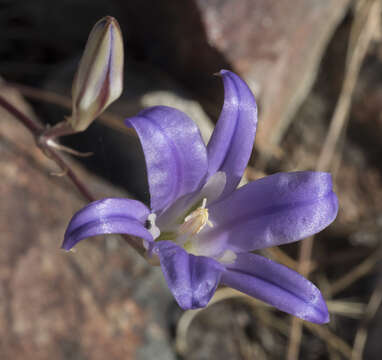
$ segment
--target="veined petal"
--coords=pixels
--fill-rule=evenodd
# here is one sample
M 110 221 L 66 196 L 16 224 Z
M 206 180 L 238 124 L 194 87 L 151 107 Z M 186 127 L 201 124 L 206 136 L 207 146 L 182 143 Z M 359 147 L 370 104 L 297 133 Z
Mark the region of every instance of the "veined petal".
M 329 314 L 324 300 L 320 292 L 317 287 L 305 278 L 296 272 L 282 265 L 261 256 L 247 253 L 239 254 L 234 264 L 227 267 L 227 271 L 223 273 L 222 278 L 223 283 L 242 292 L 259 299 L 283 311 L 308 321 L 321 324 L 329 322 Z
M 145 156 L 151 199 L 151 208 L 155 213 L 166 208 L 179 198 L 198 189 L 207 172 L 207 152 L 196 124 L 184 113 L 173 108 L 162 106 L 157 106 L 142 111 L 136 116 L 126 120 L 126 125 L 134 128 L 139 136 Z
M 127 234 L 139 237 L 152 242 L 152 236 L 149 231 L 145 228 L 145 222 L 150 212 L 148 208 L 141 202 L 129 199 L 119 198 L 109 198 L 103 200 L 95 201 L 89 204 L 74 215 L 70 222 L 66 231 L 62 248 L 69 250 L 81 240 L 95 235 L 112 234 Z
M 205 307 L 215 292 L 220 280 L 221 274 L 224 268 L 221 264 L 211 258 L 200 256 L 196 256 L 189 254 L 183 249 L 177 245 L 169 241 L 160 241 L 155 244 L 154 251 L 158 254 L 160 261 L 162 270 L 167 283 L 177 302 L 182 309 L 192 309 Z
M 224 194 L 226 195 L 233 191 L 238 185 L 249 160 L 253 146 L 257 122 L 257 106 L 253 94 L 245 82 L 238 76 L 231 72 L 223 69 L 220 73 L 223 79 L 225 95 L 223 109 L 207 147 L 209 166 L 208 172 L 209 176 L 213 175 L 216 171 L 225 171 L 227 178 L 227 182 Z
M 338 200 L 332 189 L 331 174 L 319 172 L 294 172 L 292 173 L 278 173 L 250 183 L 240 188 L 227 198 L 209 207 L 210 220 L 216 227 L 201 234 L 205 238 L 205 244 L 214 242 L 214 247 L 221 248 L 224 243 L 227 248 L 237 252 L 244 252 L 278 245 L 293 242 L 312 235 L 324 229 L 335 219 L 338 209 Z

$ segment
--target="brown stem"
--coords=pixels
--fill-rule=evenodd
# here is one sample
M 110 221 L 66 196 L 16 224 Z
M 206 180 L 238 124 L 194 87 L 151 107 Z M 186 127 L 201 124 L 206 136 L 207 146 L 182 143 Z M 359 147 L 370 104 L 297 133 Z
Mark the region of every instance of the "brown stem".
M 71 168 L 65 161 L 58 152 L 48 146 L 45 145 L 38 140 L 38 142 L 44 153 L 50 158 L 55 161 L 58 166 L 63 170 L 80 192 L 86 200 L 94 202 L 95 198 L 83 183 L 79 179 Z M 28 116 L 21 112 L 13 105 L 0 95 L 0 106 L 7 110 L 11 114 L 22 123 L 33 134 L 36 139 L 40 139 L 40 138 L 44 133 L 45 127 L 36 121 L 32 119 Z
M 85 199 L 90 202 L 95 201 L 95 197 L 93 196 L 89 190 L 81 181 L 77 176 L 72 169 L 61 156 L 58 152 L 48 147 L 45 150 L 47 154 L 47 156 L 57 163 L 55 164 L 57 164 L 65 173 L 76 187 Z
M 47 140 L 52 137 L 56 137 L 66 135 L 72 133 L 68 127 L 64 125 L 60 125 L 56 127 L 51 128 L 51 131 L 47 131 L 45 127 L 36 121 L 32 119 L 20 111 L 8 101 L 0 95 L 0 105 L 22 123 L 34 136 L 38 145 L 47 157 L 53 160 L 65 173 L 85 199 L 90 202 L 94 201 L 95 197 L 91 193 L 84 183 L 80 180 L 70 166 L 57 151 L 47 145 Z M 133 237 L 126 235 L 122 235 L 125 241 L 132 247 L 142 256 L 144 257 L 145 249 Z
M 30 118 L 21 112 L 4 98 L 0 94 L 0 106 L 1 106 L 23 123 L 25 127 L 26 127 L 31 131 L 34 136 L 40 135 L 42 131 L 43 133 L 44 127 L 43 126 Z
M 51 91 L 44 90 L 30 86 L 22 84 L 14 83 L 7 83 L 18 91 L 23 95 L 32 99 L 46 103 L 49 103 L 57 105 L 67 109 L 71 110 L 72 104 L 70 98 L 63 96 Z M 127 134 L 131 136 L 137 136 L 135 131 L 123 125 L 123 118 L 106 111 L 100 115 L 98 119 L 102 123 L 106 126 L 116 131 L 121 132 Z
M 50 139 L 56 138 L 77 133 L 79 131 L 75 131 L 72 127 L 67 121 L 64 121 L 59 123 L 52 127 L 50 127 L 44 130 L 43 134 L 41 135 L 46 141 Z

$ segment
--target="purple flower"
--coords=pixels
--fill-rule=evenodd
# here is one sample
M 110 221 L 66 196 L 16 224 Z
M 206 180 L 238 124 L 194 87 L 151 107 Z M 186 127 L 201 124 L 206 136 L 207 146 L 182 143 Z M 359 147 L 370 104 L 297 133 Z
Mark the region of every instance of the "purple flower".
M 257 109 L 254 97 L 247 85 L 235 73 L 221 70 L 225 93 L 223 109 L 211 139 L 206 147 L 201 138 L 198 128 L 187 115 L 173 108 L 162 106 L 149 108 L 126 120 L 127 126 L 134 128 L 139 136 L 145 155 L 151 199 L 151 210 L 141 202 L 129 199 L 111 198 L 93 202 L 75 214 L 66 231 L 63 248 L 69 250 L 80 240 L 94 235 L 118 233 L 131 235 L 142 238 L 149 255 L 158 258 L 166 281 L 180 307 L 184 309 L 192 309 L 206 306 L 220 282 L 268 303 L 283 311 L 314 323 L 325 323 L 329 321 L 329 314 L 324 300 L 319 290 L 305 278 L 288 268 L 251 252 L 255 250 L 297 241 L 321 231 L 335 219 L 338 208 L 337 198 L 332 189 L 331 175 L 327 173 L 308 172 L 278 173 L 250 183 L 236 190 L 251 154 L 257 122 Z

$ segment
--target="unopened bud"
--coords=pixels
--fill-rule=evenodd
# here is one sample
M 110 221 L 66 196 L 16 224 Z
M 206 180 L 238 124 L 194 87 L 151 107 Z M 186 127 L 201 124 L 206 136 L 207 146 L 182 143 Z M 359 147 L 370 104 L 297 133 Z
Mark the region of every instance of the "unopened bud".
M 123 84 L 123 64 L 124 60 L 123 41 L 121 31 L 117 21 L 114 17 L 107 16 L 96 23 L 90 34 L 73 83 L 72 90 L 72 115 L 68 120 L 75 131 L 84 131 L 91 123 L 98 116 L 114 101 L 121 95 Z

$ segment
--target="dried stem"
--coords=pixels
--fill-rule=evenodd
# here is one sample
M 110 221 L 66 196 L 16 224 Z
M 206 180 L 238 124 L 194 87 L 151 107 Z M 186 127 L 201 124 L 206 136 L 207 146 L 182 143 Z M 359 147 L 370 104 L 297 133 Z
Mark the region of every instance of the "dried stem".
M 339 337 L 333 333 L 327 328 L 319 325 L 307 322 L 303 322 L 304 326 L 311 332 L 315 335 L 319 337 L 326 342 L 329 347 L 341 354 L 347 358 L 350 358 L 351 354 L 351 347 L 344 341 Z M 263 311 L 261 316 L 259 309 L 254 308 L 258 317 L 267 325 L 274 328 L 284 335 L 288 335 L 288 329 L 286 324 L 282 321 L 276 317 L 270 312 Z M 296 360 L 299 358 L 294 358 Z
M 317 168 L 322 171 L 329 168 L 333 158 L 338 140 L 341 134 L 344 130 L 346 126 L 353 93 L 358 77 L 362 63 L 370 43 L 378 30 L 380 9 L 381 3 L 377 0 L 359 0 L 355 19 L 352 26 L 346 62 L 345 77 L 339 98 L 331 121 L 329 130 L 323 146 L 323 150 L 319 158 Z
M 71 125 L 66 121 L 64 121 L 59 123 L 52 127 L 46 128 L 40 138 L 43 138 L 46 142 L 51 139 L 56 138 L 63 136 L 70 135 L 76 133 L 77 133 L 77 131 L 73 129 Z
M 328 327 L 324 327 L 313 323 L 305 322 L 304 325 L 309 331 L 318 336 L 325 341 L 325 342 L 347 358 L 350 359 L 352 349 L 346 342 L 332 332 L 330 330 Z
M 87 201 L 93 201 L 96 199 L 87 188 L 76 175 L 69 165 L 61 156 L 58 152 L 51 148 L 47 146 L 43 146 L 43 143 L 39 140 L 41 135 L 43 135 L 46 128 L 36 121 L 32 119 L 28 116 L 21 112 L 13 105 L 3 97 L 0 94 L 0 106 L 7 110 L 11 114 L 23 124 L 34 136 L 37 140 L 37 142 L 42 149 L 44 153 L 48 157 L 52 159 L 69 178 Z
M 380 248 L 362 262 L 356 266 L 349 272 L 342 277 L 333 282 L 331 285 L 330 293 L 332 296 L 343 290 L 359 279 L 366 275 L 373 269 L 376 264 L 381 258 L 381 248 Z
M 382 281 L 379 281 L 371 296 L 366 308 L 365 316 L 358 329 L 355 337 L 353 349 L 351 359 L 354 360 L 362 360 L 363 351 L 366 343 L 368 332 L 368 326 L 378 310 L 382 302 Z
M 94 201 L 96 199 L 95 198 L 88 189 L 77 176 L 72 169 L 68 164 L 61 156 L 58 152 L 48 147 L 45 151 L 47 152 L 47 156 L 51 158 L 65 173 L 69 178 L 85 199 L 90 202 Z
M 0 106 L 1 106 L 20 121 L 24 124 L 24 125 L 34 136 L 38 136 L 44 129 L 44 127 L 21 112 L 4 98 L 0 94 Z
M 327 171 L 331 165 L 338 140 L 345 127 L 351 103 L 352 96 L 363 60 L 367 50 L 376 30 L 376 14 L 379 16 L 378 8 L 380 5 L 378 0 L 361 0 L 357 9 L 355 19 L 352 25 L 350 40 L 348 47 L 345 76 L 339 99 L 336 106 L 329 130 L 318 161 L 316 169 L 319 171 Z M 302 334 L 302 324 L 301 320 L 293 318 L 291 332 L 287 354 L 287 360 L 293 360 L 298 358 Z M 302 275 L 307 276 L 308 268 L 312 250 L 312 245 L 313 237 L 303 241 L 300 247 L 299 263 L 301 266 L 300 271 Z

